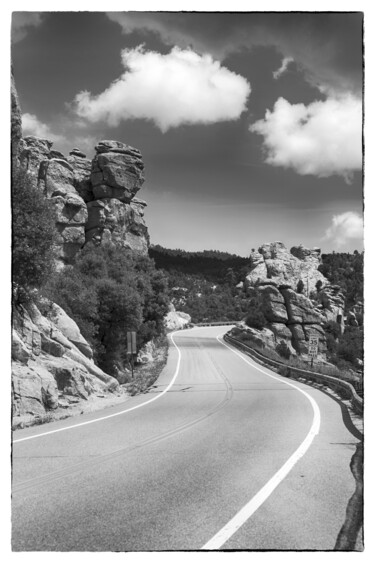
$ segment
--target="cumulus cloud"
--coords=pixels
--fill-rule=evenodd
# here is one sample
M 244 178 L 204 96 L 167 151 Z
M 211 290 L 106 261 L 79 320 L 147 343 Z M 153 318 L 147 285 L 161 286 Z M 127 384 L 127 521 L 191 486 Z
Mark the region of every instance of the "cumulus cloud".
M 134 49 L 126 49 L 122 51 L 122 61 L 126 71 L 103 92 L 96 96 L 86 91 L 78 93 L 75 98 L 74 107 L 77 114 L 91 122 L 105 121 L 111 126 L 117 126 L 121 121 L 136 118 L 151 120 L 164 132 L 170 128 L 185 124 L 206 124 L 237 119 L 245 109 L 247 98 L 250 93 L 250 85 L 245 78 L 230 71 L 209 55 L 200 55 L 188 49 L 173 48 L 169 54 L 163 55 L 159 53 L 145 50 L 141 46 Z
M 277 70 L 273 72 L 273 77 L 275 80 L 279 79 L 281 75 L 285 73 L 290 63 L 293 62 L 293 58 L 291 57 L 284 57 L 282 61 L 281 66 Z
M 22 116 L 22 128 L 24 136 L 30 135 L 38 137 L 43 139 L 47 139 L 53 141 L 59 141 L 63 140 L 63 136 L 53 133 L 48 125 L 40 121 L 36 115 L 28 113 L 24 113 Z
M 245 48 L 251 48 L 255 46 L 273 46 L 285 57 L 293 58 L 299 69 L 305 72 L 306 79 L 325 93 L 335 94 L 349 91 L 360 95 L 362 88 L 362 13 L 292 13 L 288 12 L 282 13 L 215 13 L 119 12 L 106 14 L 110 19 L 120 25 L 123 33 L 129 34 L 137 30 L 157 34 L 165 44 L 178 46 L 182 48 L 190 47 L 200 53 L 210 52 L 216 58 L 223 60 L 230 54 Z
M 349 211 L 332 217 L 332 221 L 330 226 L 326 231 L 324 239 L 330 241 L 339 247 L 343 246 L 354 239 L 363 239 L 363 218 L 357 213 Z
M 260 134 L 264 137 L 263 143 L 266 154 L 266 162 L 274 166 L 280 166 L 286 168 L 291 168 L 301 175 L 315 175 L 319 177 L 326 177 L 339 174 L 349 181 L 353 171 L 362 169 L 362 111 L 361 100 L 353 96 L 348 95 L 340 98 L 329 98 L 324 101 L 316 101 L 307 106 L 303 104 L 292 104 L 283 98 L 279 98 L 274 106 L 273 111 L 267 110 L 265 117 L 250 126 L 250 131 Z
M 12 41 L 17 42 L 23 39 L 26 35 L 28 31 L 32 27 L 37 27 L 42 23 L 43 19 L 43 14 L 36 12 L 13 12 L 12 19 Z

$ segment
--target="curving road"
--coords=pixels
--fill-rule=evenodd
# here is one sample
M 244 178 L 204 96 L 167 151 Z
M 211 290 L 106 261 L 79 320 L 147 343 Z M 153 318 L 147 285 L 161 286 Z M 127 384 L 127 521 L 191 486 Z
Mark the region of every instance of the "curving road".
M 359 438 L 352 427 L 344 425 L 340 404 L 324 393 L 306 385 L 286 379 L 262 367 L 218 339 L 229 327 L 206 327 L 182 331 L 174 335 L 167 364 L 156 384 L 147 394 L 129 399 L 122 405 L 75 418 L 15 432 L 13 438 L 13 518 L 12 547 L 14 551 L 134 551 L 177 550 L 332 550 L 345 517 L 346 505 L 356 486 L 349 465 Z

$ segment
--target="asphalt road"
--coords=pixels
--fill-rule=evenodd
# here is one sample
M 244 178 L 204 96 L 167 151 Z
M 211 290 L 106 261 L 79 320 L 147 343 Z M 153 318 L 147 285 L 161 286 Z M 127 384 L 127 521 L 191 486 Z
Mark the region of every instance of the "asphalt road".
M 356 486 L 349 465 L 358 439 L 344 423 L 340 404 L 324 393 L 307 385 L 289 380 L 253 363 L 249 358 L 218 341 L 216 337 L 229 327 L 206 327 L 176 332 L 166 367 L 154 387 L 147 394 L 129 399 L 122 405 L 43 426 L 16 431 L 13 438 L 12 547 L 13 551 L 149 551 L 214 549 L 229 550 L 332 550 L 344 520 L 347 503 Z

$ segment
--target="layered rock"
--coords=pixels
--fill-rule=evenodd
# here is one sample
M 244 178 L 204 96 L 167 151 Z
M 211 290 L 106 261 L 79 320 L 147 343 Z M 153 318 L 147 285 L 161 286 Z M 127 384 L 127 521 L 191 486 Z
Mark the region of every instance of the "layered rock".
M 101 199 L 114 198 L 124 203 L 129 203 L 141 187 L 144 181 L 143 171 L 144 167 L 141 154 L 138 150 L 123 143 L 115 141 L 100 141 L 95 148 L 97 153 L 92 163 L 91 181 L 93 194 L 95 199 Z
M 88 213 L 88 220 L 86 224 L 86 242 L 92 242 L 98 245 L 102 243 L 115 245 L 115 246 L 127 248 L 142 254 L 146 254 L 148 249 L 149 241 L 148 229 L 144 220 L 144 211 L 145 203 L 141 204 L 133 201 L 129 204 L 123 203 L 116 199 L 103 199 L 89 202 L 87 205 Z
M 62 267 L 66 264 L 72 264 L 77 253 L 85 245 L 85 227 L 88 217 L 87 206 L 74 187 L 74 170 L 71 164 L 67 160 L 56 158 L 42 161 L 39 171 L 39 180 L 38 184 L 55 209 L 57 235 L 56 242 L 56 250 L 57 266 Z
M 34 303 L 26 306 L 21 306 L 14 310 L 13 319 L 12 354 L 12 400 L 14 416 L 33 415 L 42 415 L 51 410 L 58 408 L 61 394 L 86 399 L 91 393 L 117 390 L 118 382 L 95 365 L 92 359 L 92 349 L 81 334 L 77 326 L 60 307 L 53 303 L 49 303 L 47 316 L 43 316 Z
M 342 332 L 344 331 L 344 316 L 345 298 L 339 285 L 327 285 L 321 290 L 317 292 L 316 299 L 319 302 L 322 315 L 325 317 L 326 321 L 333 321 L 339 324 Z
M 56 214 L 56 265 L 58 269 L 73 263 L 77 253 L 87 243 L 108 244 L 126 248 L 138 253 L 147 254 L 149 243 L 148 231 L 144 218 L 146 202 L 134 197 L 144 182 L 142 157 L 139 151 L 123 143 L 115 141 L 100 141 L 95 148 L 97 153 L 91 162 L 79 148 L 72 149 L 68 158 L 52 149 L 52 142 L 30 136 L 20 140 L 18 153 L 20 165 L 27 171 L 31 180 L 45 195 L 54 207 Z M 17 130 L 15 126 L 15 139 L 17 139 Z
M 311 335 L 319 336 L 319 356 L 321 360 L 325 360 L 326 348 L 326 338 L 322 326 L 329 316 L 325 312 L 333 315 L 338 312 L 334 307 L 331 287 L 326 279 L 318 269 L 320 262 L 320 250 L 316 248 L 311 250 L 301 245 L 292 248 L 290 253 L 282 242 L 263 244 L 257 251 L 252 251 L 250 257 L 250 270 L 245 280 L 245 287 L 251 303 L 262 313 L 267 322 L 266 326 L 258 335 L 265 345 L 275 347 L 282 341 L 286 343 L 291 353 L 295 354 L 306 355 L 308 351 L 308 340 Z M 312 293 L 321 295 L 320 306 L 312 302 L 309 297 Z M 316 293 L 316 285 L 319 280 L 322 289 Z M 269 330 L 273 336 L 273 343 L 269 336 Z

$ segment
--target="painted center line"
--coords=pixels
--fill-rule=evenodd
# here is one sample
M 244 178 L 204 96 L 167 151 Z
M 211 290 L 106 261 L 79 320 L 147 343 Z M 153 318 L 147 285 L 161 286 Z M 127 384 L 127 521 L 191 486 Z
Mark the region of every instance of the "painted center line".
M 286 462 L 274 475 L 242 509 L 213 537 L 200 549 L 203 550 L 217 550 L 221 548 L 229 538 L 231 538 L 239 529 L 255 512 L 267 499 L 281 482 L 288 474 L 294 466 L 303 456 L 307 451 L 311 445 L 320 428 L 320 411 L 318 406 L 314 399 L 306 392 L 297 386 L 289 382 L 280 380 L 280 378 L 270 374 L 265 371 L 260 367 L 250 362 L 240 353 L 229 346 L 218 337 L 218 341 L 242 359 L 247 364 L 269 377 L 285 384 L 297 390 L 305 396 L 309 401 L 313 410 L 313 419 L 311 427 L 304 440 Z

